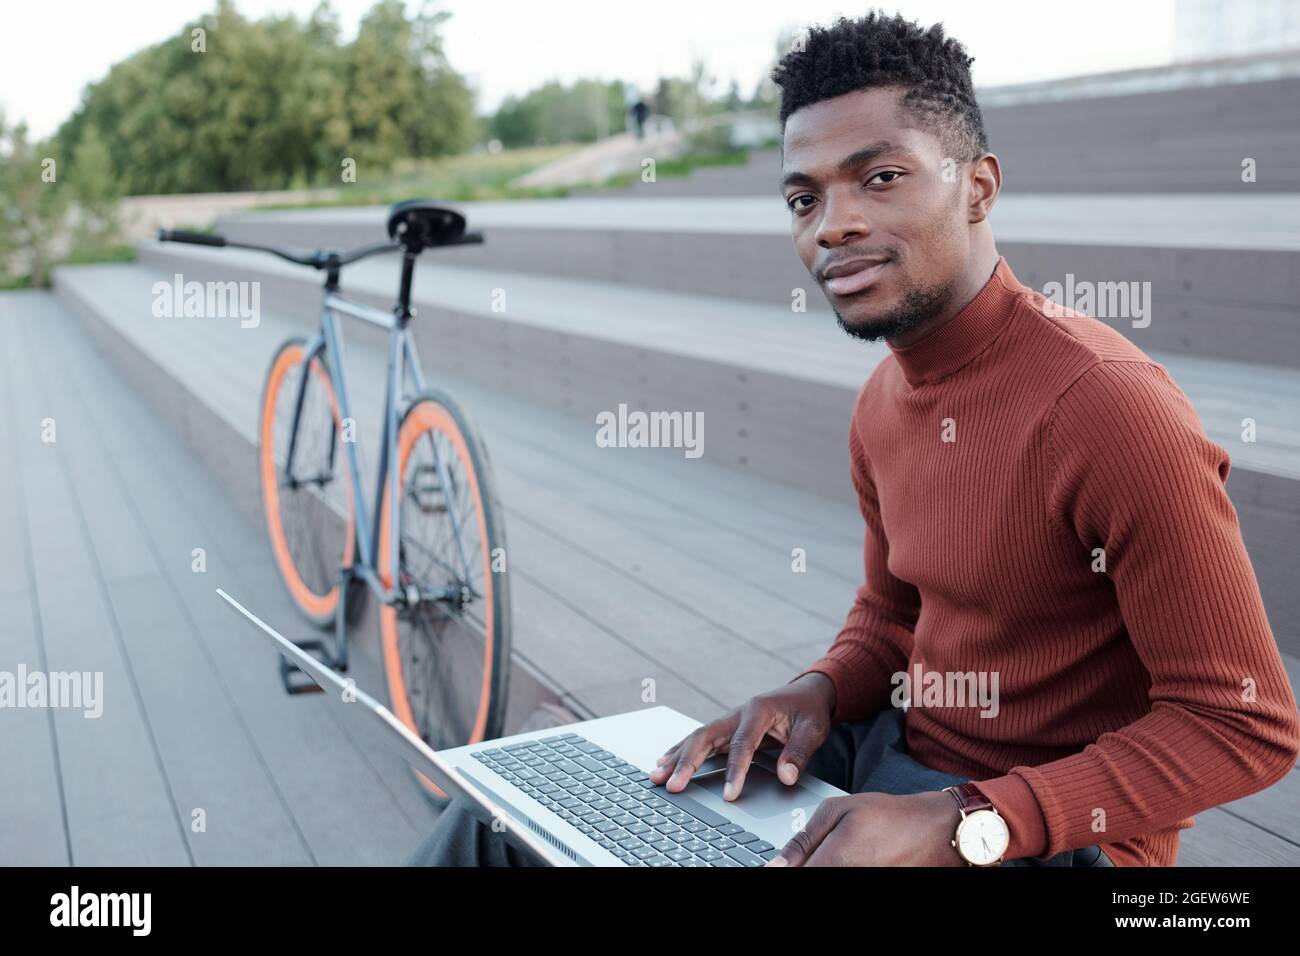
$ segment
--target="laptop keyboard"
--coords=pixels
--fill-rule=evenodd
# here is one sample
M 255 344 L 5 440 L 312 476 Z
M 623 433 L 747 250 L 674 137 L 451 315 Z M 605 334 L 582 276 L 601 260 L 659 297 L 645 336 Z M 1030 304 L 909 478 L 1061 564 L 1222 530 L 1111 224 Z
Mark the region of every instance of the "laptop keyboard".
M 780 850 L 687 796 L 671 793 L 651 783 L 645 772 L 573 732 L 473 753 L 474 758 L 566 821 L 629 866 L 756 867 L 775 857 Z

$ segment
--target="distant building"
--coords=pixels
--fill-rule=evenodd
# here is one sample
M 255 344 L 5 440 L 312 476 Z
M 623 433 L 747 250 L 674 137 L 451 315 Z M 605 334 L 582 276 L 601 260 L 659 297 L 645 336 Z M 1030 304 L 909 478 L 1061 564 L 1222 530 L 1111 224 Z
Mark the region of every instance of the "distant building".
M 1177 0 L 1175 11 L 1174 57 L 1178 61 L 1213 59 L 1287 49 L 1300 49 L 1300 0 Z

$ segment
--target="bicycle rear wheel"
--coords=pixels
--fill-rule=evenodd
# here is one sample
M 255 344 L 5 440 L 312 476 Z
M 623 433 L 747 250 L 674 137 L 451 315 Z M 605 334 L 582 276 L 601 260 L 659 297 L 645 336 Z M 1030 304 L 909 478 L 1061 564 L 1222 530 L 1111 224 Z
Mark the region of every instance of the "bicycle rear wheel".
M 291 473 L 286 470 L 295 406 L 304 377 L 305 340 L 293 337 L 282 344 L 273 359 L 264 386 L 259 423 L 259 467 L 264 513 L 271 547 L 282 579 L 299 612 L 321 628 L 332 624 L 339 604 L 339 568 L 352 564 L 355 541 L 355 519 L 351 483 L 347 479 L 342 424 L 330 374 L 321 357 L 313 359 L 308 367 Z
M 403 600 L 380 608 L 381 640 L 393 713 L 437 751 L 499 736 L 504 722 L 510 648 L 509 576 L 506 570 L 504 527 L 486 449 L 465 412 L 446 394 L 431 390 L 418 395 L 404 415 L 398 432 L 397 477 L 399 492 L 397 585 Z M 386 585 L 391 581 L 391 519 L 386 486 L 380 516 L 379 575 Z M 428 777 L 416 774 L 426 792 L 437 799 L 446 796 Z

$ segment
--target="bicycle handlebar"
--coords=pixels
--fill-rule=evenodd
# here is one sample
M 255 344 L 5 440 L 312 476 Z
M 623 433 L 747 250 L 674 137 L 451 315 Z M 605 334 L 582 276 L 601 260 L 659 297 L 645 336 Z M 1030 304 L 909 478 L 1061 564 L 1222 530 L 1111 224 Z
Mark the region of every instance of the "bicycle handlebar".
M 223 236 L 207 233 L 192 232 L 188 231 L 159 229 L 157 235 L 158 242 L 174 242 L 214 246 L 224 246 L 228 243 Z
M 334 253 L 340 266 L 354 262 L 371 255 L 394 250 L 401 248 L 399 243 L 393 242 L 384 242 L 354 249 L 344 253 Z
M 175 230 L 159 229 L 156 235 L 158 242 L 173 242 L 218 247 L 238 248 L 270 253 L 290 262 L 318 269 L 336 269 L 371 255 L 402 249 L 402 243 L 394 241 L 365 246 L 344 252 L 329 250 L 317 250 L 308 254 L 296 254 L 276 247 L 228 240 L 219 234 Z M 465 233 L 455 241 L 442 244 L 438 247 L 447 246 L 481 244 L 485 241 L 482 232 L 471 231 Z
M 201 233 L 177 230 L 159 229 L 156 235 L 158 242 L 173 242 L 218 247 L 240 248 L 269 253 L 296 264 L 304 265 L 319 269 L 327 268 L 329 264 L 328 258 L 330 254 L 320 250 L 305 255 L 297 254 L 273 247 L 229 240 L 218 234 Z

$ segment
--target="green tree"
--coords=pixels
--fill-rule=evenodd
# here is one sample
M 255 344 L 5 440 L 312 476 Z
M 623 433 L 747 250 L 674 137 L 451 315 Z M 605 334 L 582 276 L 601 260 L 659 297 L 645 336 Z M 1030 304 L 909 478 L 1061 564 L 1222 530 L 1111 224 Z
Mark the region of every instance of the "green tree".
M 367 163 L 385 170 L 398 158 L 439 156 L 460 151 L 470 145 L 477 130 L 473 113 L 473 97 L 463 79 L 448 67 L 438 28 L 449 14 L 434 10 L 427 4 L 416 17 L 408 21 L 401 0 L 381 0 L 363 17 L 355 40 L 348 51 L 349 82 L 346 93 L 351 129 L 350 149 L 363 173 Z
M 32 286 L 45 287 L 58 249 L 58 236 L 69 205 L 69 194 L 60 181 L 61 173 L 57 157 L 47 144 L 34 144 L 30 142 L 25 124 L 9 127 L 0 114 L 0 269 L 30 275 Z
M 494 136 L 508 147 L 571 142 L 589 142 L 625 129 L 627 121 L 624 105 L 623 83 L 617 81 L 578 80 L 570 86 L 552 80 L 520 97 L 507 97 L 488 123 Z
M 106 142 L 96 127 L 89 127 L 84 131 L 73 158 L 66 178 L 77 207 L 77 222 L 71 243 L 74 254 L 96 251 L 119 241 L 118 202 L 120 191 Z
M 98 129 L 124 191 L 128 194 L 263 189 L 312 184 L 338 184 L 342 161 L 348 156 L 385 171 L 399 160 L 437 156 L 464 150 L 478 134 L 470 90 L 446 61 L 439 32 L 447 15 L 427 6 L 408 19 L 399 0 L 380 0 L 364 18 L 356 40 L 342 44 L 337 17 L 329 3 L 323 1 L 305 22 L 290 16 L 247 20 L 230 0 L 217 0 L 214 10 L 167 39 L 113 66 L 105 78 L 87 88 L 79 110 L 61 127 L 57 137 L 64 155 L 73 155 L 87 128 Z

